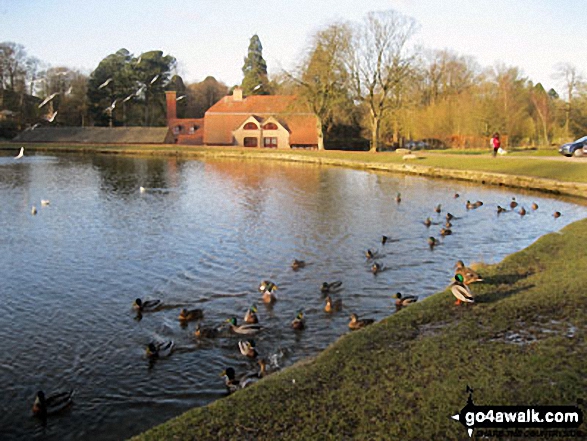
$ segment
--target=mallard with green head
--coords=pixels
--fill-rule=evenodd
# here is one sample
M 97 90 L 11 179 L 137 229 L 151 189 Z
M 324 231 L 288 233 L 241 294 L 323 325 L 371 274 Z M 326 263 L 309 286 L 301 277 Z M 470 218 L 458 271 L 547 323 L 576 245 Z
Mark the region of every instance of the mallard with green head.
M 305 320 L 304 315 L 302 311 L 299 311 L 296 315 L 294 319 L 291 324 L 292 328 L 296 330 L 303 330 L 305 327 Z
M 465 303 L 474 303 L 474 299 L 469 287 L 464 284 L 464 279 L 462 274 L 456 274 L 454 280 L 450 285 L 451 291 L 456 298 L 455 305 L 459 305 L 464 302 Z
M 244 322 L 250 324 L 256 324 L 259 322 L 257 314 L 257 307 L 254 303 L 248 309 L 244 317 Z
M 477 282 L 482 282 L 483 280 L 478 273 L 470 268 L 465 266 L 464 262 L 462 260 L 458 260 L 455 265 L 455 269 L 456 269 L 455 273 L 460 274 L 463 278 L 463 283 L 466 285 Z
M 270 281 L 266 280 L 265 280 L 260 283 L 259 287 L 259 291 L 264 292 L 268 292 L 266 291 L 272 292 L 276 291 L 278 288 L 276 284 Z
M 233 333 L 248 335 L 246 334 L 254 334 L 259 332 L 264 328 L 258 324 L 246 324 L 238 325 L 236 316 L 226 320 L 227 321 Z
M 175 343 L 172 340 L 164 342 L 151 342 L 146 348 L 146 356 L 151 359 L 156 358 L 162 358 L 170 356 L 173 351 L 175 347 Z
M 178 318 L 180 322 L 185 322 L 202 319 L 203 317 L 203 311 L 200 309 L 195 309 L 189 310 L 185 308 L 182 308 L 178 317 Z
M 156 311 L 161 308 L 162 304 L 161 300 L 156 299 L 143 301 L 138 297 L 133 304 L 134 309 L 139 312 L 151 312 Z
M 437 239 L 434 237 L 430 236 L 427 241 L 429 246 L 431 250 L 439 243 Z
M 242 341 L 242 340 L 238 342 L 239 349 L 242 355 L 243 355 L 249 358 L 255 358 L 259 355 L 256 349 L 256 345 L 254 340 L 250 340 Z
M 353 313 L 350 317 L 351 320 L 348 325 L 351 330 L 355 330 L 358 329 L 363 328 L 374 323 L 376 321 L 373 319 L 359 319 L 357 315 L 358 314 Z
M 33 414 L 42 418 L 46 418 L 47 416 L 56 414 L 62 411 L 71 405 L 73 401 L 74 389 L 57 393 L 46 396 L 42 390 L 38 391 L 36 395 L 32 410 Z
M 338 299 L 334 301 L 332 299 L 330 296 L 327 296 L 325 300 L 326 301 L 324 309 L 325 312 L 330 313 L 338 311 L 342 309 L 342 299 Z
M 399 292 L 397 292 L 394 297 L 395 301 L 396 309 L 401 309 L 401 308 L 409 305 L 416 302 L 418 300 L 418 296 L 414 295 L 410 295 L 404 296 Z

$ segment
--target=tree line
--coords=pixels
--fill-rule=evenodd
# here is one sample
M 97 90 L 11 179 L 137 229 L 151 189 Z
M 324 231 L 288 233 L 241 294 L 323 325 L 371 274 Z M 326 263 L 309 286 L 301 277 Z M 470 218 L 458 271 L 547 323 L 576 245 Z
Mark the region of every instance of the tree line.
M 518 67 L 499 64 L 489 67 L 480 66 L 473 57 L 446 50 L 425 49 L 412 43 L 419 26 L 413 18 L 392 10 L 368 13 L 361 21 L 332 22 L 312 34 L 298 65 L 291 70 L 277 73 L 270 80 L 258 35 L 251 37 L 242 69 L 243 79 L 240 85 L 245 95 L 278 94 L 298 94 L 306 108 L 318 116 L 320 147 L 348 147 L 353 144 L 368 145 L 371 150 L 402 146 L 408 140 L 425 140 L 428 145 L 461 148 L 486 146 L 487 137 L 498 131 L 509 145 L 547 145 L 583 135 L 587 130 L 587 84 L 575 66 L 569 63 L 554 66 L 553 75 L 560 83 L 560 93 L 532 81 Z M 177 90 L 178 117 L 201 118 L 207 109 L 230 91 L 228 86 L 212 77 L 187 85 L 176 73 L 177 59 L 156 49 L 136 56 L 124 48 L 104 58 L 89 76 L 67 67 L 47 67 L 38 59 L 28 56 L 23 46 L 12 42 L 0 43 L 0 108 L 15 110 L 14 130 L 29 128 L 40 121 L 45 125 L 53 115 L 52 124 L 71 126 L 165 126 L 165 90 Z M 38 107 L 45 98 L 52 98 L 43 107 Z

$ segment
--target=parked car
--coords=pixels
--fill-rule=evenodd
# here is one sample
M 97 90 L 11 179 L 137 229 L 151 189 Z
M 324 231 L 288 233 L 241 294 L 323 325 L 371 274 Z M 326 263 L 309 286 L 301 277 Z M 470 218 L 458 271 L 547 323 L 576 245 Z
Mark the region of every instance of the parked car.
M 559 153 L 563 154 L 563 155 L 568 157 L 575 156 L 582 156 L 587 154 L 587 136 L 578 139 L 570 143 L 563 144 L 559 149 Z

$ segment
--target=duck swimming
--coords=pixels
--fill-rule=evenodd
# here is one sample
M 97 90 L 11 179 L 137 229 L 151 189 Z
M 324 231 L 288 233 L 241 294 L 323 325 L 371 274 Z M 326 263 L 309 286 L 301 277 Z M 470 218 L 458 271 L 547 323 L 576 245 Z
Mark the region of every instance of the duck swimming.
M 452 230 L 449 228 L 442 228 L 440 231 L 440 235 L 444 237 L 444 236 L 448 235 L 452 235 Z
M 215 328 L 202 328 L 200 324 L 201 323 L 198 323 L 194 332 L 195 337 L 200 338 L 216 338 L 219 334 L 219 330 Z
M 302 311 L 299 311 L 294 319 L 291 324 L 292 328 L 296 330 L 303 330 L 305 327 L 305 322 L 304 315 Z
M 534 202 L 531 205 L 532 210 L 537 210 L 538 208 L 538 204 Z
M 435 209 L 436 214 L 437 213 L 441 213 L 442 209 L 441 211 L 441 204 L 438 204 Z
M 260 283 L 259 287 L 259 291 L 264 292 L 273 292 L 277 290 L 278 288 L 276 284 L 270 281 L 266 280 L 265 280 Z
M 385 245 L 388 239 L 388 237 L 384 235 L 383 234 L 381 241 L 382 245 Z
M 375 321 L 374 319 L 359 319 L 357 315 L 354 313 L 350 316 L 351 320 L 348 325 L 351 330 L 353 330 L 360 329 L 369 325 L 373 324 Z
M 242 340 L 238 342 L 239 349 L 242 355 L 243 355 L 250 358 L 255 358 L 259 355 L 255 347 L 256 345 L 254 340 L 251 340 L 243 341 Z
M 426 227 L 430 227 L 432 223 L 432 221 L 430 217 L 428 217 L 424 222 L 424 224 Z
M 335 281 L 330 283 L 326 282 L 323 282 L 321 286 L 321 290 L 322 294 L 325 294 L 337 292 L 341 287 L 342 285 L 342 281 Z
M 396 195 L 395 200 L 398 204 L 400 203 L 402 199 L 401 198 L 401 193 L 398 192 Z
M 515 197 L 512 197 L 512 201 L 510 203 L 510 208 L 513 209 L 517 207 L 518 205 L 517 201 L 516 201 Z
M 65 409 L 72 404 L 72 399 L 74 394 L 74 390 L 71 390 L 58 393 L 46 397 L 43 391 L 41 390 L 37 392 L 33 406 L 32 411 L 34 415 L 44 418 L 49 415 L 53 415 L 58 413 Z
M 394 297 L 396 299 L 395 301 L 396 309 L 400 309 L 405 306 L 407 306 L 418 301 L 418 296 L 412 295 L 403 296 L 400 292 L 397 292 Z
M 562 214 L 558 211 L 555 211 L 553 215 L 553 216 L 555 219 L 560 217 L 561 215 Z
M 244 317 L 244 322 L 250 324 L 257 324 L 259 320 L 257 314 L 256 315 L 257 310 L 257 306 L 254 304 L 250 307 L 249 307 Z
M 342 299 L 338 299 L 335 301 L 332 300 L 330 296 L 327 296 L 325 300 L 326 300 L 324 311 L 328 313 L 330 313 L 341 310 L 342 308 Z
M 180 311 L 180 313 L 178 317 L 179 321 L 184 322 L 185 322 L 202 319 L 203 317 L 203 310 L 199 309 L 188 310 L 184 308 Z
M 477 201 L 473 203 L 471 203 L 468 199 L 466 203 L 466 208 L 467 210 L 471 209 L 475 209 L 480 207 L 484 204 L 483 203 L 482 201 Z
M 146 351 L 146 356 L 149 358 L 161 358 L 168 357 L 173 351 L 175 344 L 172 340 L 164 342 L 152 342 L 147 346 Z
M 294 271 L 296 271 L 300 269 L 305 267 L 305 261 L 301 260 L 294 259 L 291 266 Z
M 430 236 L 427 241 L 429 246 L 431 250 L 438 244 L 438 240 L 435 238 L 431 236 Z
M 254 334 L 261 331 L 264 328 L 258 324 L 248 324 L 238 325 L 236 317 L 231 317 L 233 318 L 227 319 L 232 331 L 238 334 L 243 334 L 247 335 L 250 334 Z
M 377 262 L 374 262 L 371 266 L 371 272 L 375 275 L 382 271 L 383 270 L 383 266 Z
M 373 251 L 370 249 L 368 249 L 365 253 L 367 259 L 373 259 L 377 257 L 378 253 L 377 251 Z
M 451 291 L 456 298 L 455 305 L 459 305 L 464 302 L 465 303 L 474 303 L 474 299 L 472 294 L 469 288 L 464 283 L 464 277 L 460 274 L 456 274 L 454 280 L 450 285 Z
M 497 208 L 497 214 L 500 214 L 506 212 L 508 211 L 504 208 L 498 205 Z
M 134 309 L 140 312 L 152 312 L 158 310 L 162 305 L 161 300 L 156 299 L 143 301 L 139 298 L 137 298 L 134 303 L 133 306 Z

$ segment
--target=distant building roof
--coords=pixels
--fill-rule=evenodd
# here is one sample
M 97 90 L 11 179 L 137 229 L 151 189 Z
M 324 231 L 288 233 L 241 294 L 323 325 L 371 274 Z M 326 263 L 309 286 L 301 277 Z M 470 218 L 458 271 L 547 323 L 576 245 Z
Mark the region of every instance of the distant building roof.
M 26 130 L 15 137 L 13 141 L 26 142 L 45 142 L 78 143 L 115 144 L 161 144 L 166 143 L 169 130 L 167 127 L 118 127 L 114 128 L 98 127 L 40 127 L 33 130 Z

